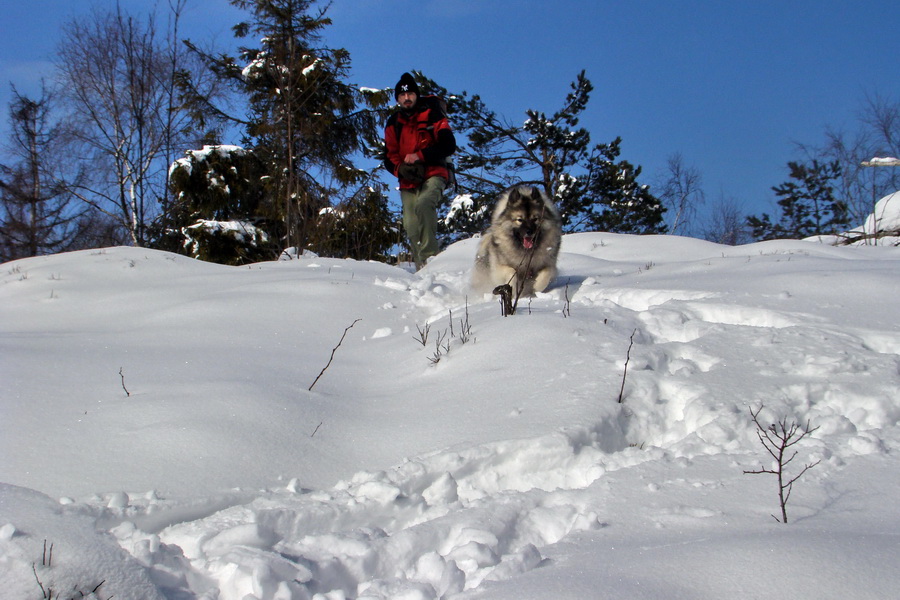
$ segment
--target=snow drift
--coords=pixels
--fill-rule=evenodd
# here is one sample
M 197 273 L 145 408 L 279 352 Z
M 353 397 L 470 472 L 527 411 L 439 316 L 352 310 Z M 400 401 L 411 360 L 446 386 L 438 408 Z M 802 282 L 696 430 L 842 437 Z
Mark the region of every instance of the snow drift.
M 0 577 L 2 598 L 41 598 L 41 588 L 123 600 L 562 598 L 887 598 L 900 595 L 896 563 L 900 530 L 893 504 L 900 489 L 900 306 L 900 248 L 883 246 L 833 247 L 798 240 L 728 247 L 685 238 L 580 234 L 565 236 L 556 285 L 504 319 L 494 298 L 470 296 L 466 286 L 476 240 L 457 243 L 417 274 L 382 264 L 311 258 L 228 268 L 141 248 L 114 248 L 22 260 L 2 265 L 0 289 Z M 767 423 L 782 419 L 818 429 L 797 446 L 792 470 L 820 461 L 796 482 L 788 506 L 789 524 L 779 524 L 775 479 L 743 472 L 770 464 L 748 414 L 761 406 Z

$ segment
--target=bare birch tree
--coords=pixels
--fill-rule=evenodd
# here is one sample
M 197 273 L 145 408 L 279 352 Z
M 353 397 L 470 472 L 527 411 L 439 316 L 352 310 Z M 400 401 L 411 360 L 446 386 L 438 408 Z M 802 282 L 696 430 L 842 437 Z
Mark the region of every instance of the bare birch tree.
M 850 131 L 829 127 L 825 135 L 826 141 L 822 147 L 800 144 L 799 148 L 807 157 L 826 162 L 837 161 L 840 166 L 840 176 L 833 182 L 835 197 L 847 205 L 852 224 L 862 224 L 873 209 L 876 202 L 886 195 L 900 189 L 900 169 L 867 169 L 861 164 L 875 157 L 900 157 L 900 102 L 875 94 L 866 97 L 858 114 L 858 129 Z
M 92 176 L 89 183 L 74 189 L 80 198 L 95 208 L 115 218 L 137 246 L 147 245 L 151 240 L 151 224 L 168 214 L 171 202 L 167 198 L 166 173 L 171 160 L 185 149 L 197 144 L 197 136 L 188 112 L 180 109 L 174 82 L 182 71 L 189 68 L 187 54 L 177 40 L 178 24 L 186 0 L 170 0 L 171 17 L 167 36 L 158 34 L 155 14 L 140 18 L 126 14 L 120 7 L 108 12 L 94 11 L 86 17 L 73 19 L 64 27 L 58 57 L 58 68 L 73 122 L 78 124 L 78 136 L 82 143 L 80 158 L 90 165 Z
M 713 203 L 707 213 L 702 232 L 702 238 L 717 243 L 734 246 L 748 243 L 753 241 L 747 222 L 747 217 L 740 201 L 732 197 L 721 196 L 718 201 Z
M 685 165 L 683 157 L 679 152 L 668 158 L 666 174 L 660 184 L 656 193 L 666 207 L 670 223 L 670 233 L 674 235 L 690 235 L 693 221 L 697 214 L 698 206 L 705 202 L 705 195 L 702 188 L 702 177 L 698 169 Z

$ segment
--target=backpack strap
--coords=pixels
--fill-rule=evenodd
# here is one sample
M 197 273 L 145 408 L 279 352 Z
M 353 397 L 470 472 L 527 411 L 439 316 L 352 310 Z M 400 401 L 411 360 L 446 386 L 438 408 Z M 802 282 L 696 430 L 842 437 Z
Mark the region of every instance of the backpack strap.
M 435 125 L 438 121 L 448 118 L 446 100 L 439 96 L 435 95 L 427 95 L 420 97 L 419 101 L 424 103 L 428 110 L 425 129 L 429 131 L 434 141 L 438 141 L 434 131 Z M 456 176 L 456 168 L 452 160 L 449 156 L 445 158 L 445 167 L 448 173 L 448 184 L 452 186 L 456 193 L 458 193 L 458 182 Z

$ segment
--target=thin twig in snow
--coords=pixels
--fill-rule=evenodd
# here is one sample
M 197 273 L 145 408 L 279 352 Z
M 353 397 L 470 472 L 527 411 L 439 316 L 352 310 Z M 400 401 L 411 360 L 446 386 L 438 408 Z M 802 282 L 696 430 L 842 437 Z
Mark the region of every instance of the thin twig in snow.
M 123 371 L 123 367 L 120 367 L 119 374 L 120 374 L 121 382 L 122 387 L 125 392 L 127 397 L 130 397 L 130 393 L 128 389 L 126 388 L 124 375 Z
M 335 355 L 336 351 L 342 344 L 348 332 L 355 324 L 362 319 L 356 319 L 345 329 L 338 343 L 332 350 L 331 355 L 325 367 L 321 370 L 319 374 L 308 388 L 308 392 L 312 390 L 314 386 L 329 367 L 332 362 Z
M 630 337 L 630 343 L 627 351 L 623 374 L 622 382 L 618 399 L 618 403 L 622 404 L 624 397 L 624 390 L 626 379 L 628 367 L 630 360 L 630 353 L 633 346 L 634 341 L 634 337 L 638 329 L 635 329 Z

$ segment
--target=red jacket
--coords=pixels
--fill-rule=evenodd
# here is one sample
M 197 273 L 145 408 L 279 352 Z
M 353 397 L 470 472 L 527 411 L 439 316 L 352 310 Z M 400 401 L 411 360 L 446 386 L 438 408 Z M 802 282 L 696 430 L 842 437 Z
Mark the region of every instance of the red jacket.
M 449 174 L 445 160 L 456 150 L 456 142 L 448 121 L 442 110 L 429 100 L 435 97 L 424 96 L 419 98 L 413 111 L 408 114 L 403 111 L 396 112 L 389 118 L 385 130 L 386 157 L 383 166 L 398 178 L 401 190 L 418 188 L 421 182 L 412 182 L 399 177 L 398 169 L 406 155 L 415 153 L 425 165 L 425 178 L 439 176 L 449 180 Z

